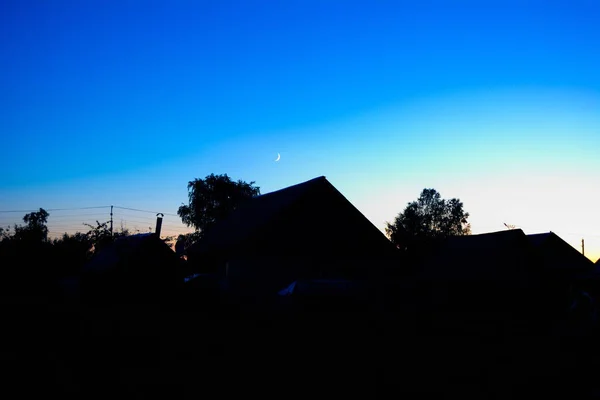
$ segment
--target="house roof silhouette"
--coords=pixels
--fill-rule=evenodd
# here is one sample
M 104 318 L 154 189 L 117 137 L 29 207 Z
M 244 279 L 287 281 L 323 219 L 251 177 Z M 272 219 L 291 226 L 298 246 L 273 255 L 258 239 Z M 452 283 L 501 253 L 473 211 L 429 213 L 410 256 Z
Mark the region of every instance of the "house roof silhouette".
M 525 279 L 528 274 L 529 266 L 535 264 L 535 254 L 532 247 L 523 231 L 519 229 L 508 230 L 482 234 L 449 237 L 442 241 L 439 246 L 424 265 L 419 274 L 423 279 L 444 280 L 512 280 L 519 276 Z
M 513 279 L 519 277 L 525 279 L 550 273 L 572 278 L 586 276 L 593 272 L 594 264 L 570 245 L 552 232 L 526 235 L 521 229 L 514 229 L 482 234 L 450 237 L 442 241 L 425 263 L 419 274 L 423 279 L 464 280 L 496 280 Z
M 532 234 L 526 236 L 535 248 L 539 250 L 540 255 L 543 259 L 544 267 L 554 270 L 568 270 L 579 273 L 591 272 L 594 266 L 592 262 L 586 257 L 569 244 L 552 232 L 546 232 L 548 233 Z
M 144 233 L 121 237 L 116 240 L 98 253 L 85 265 L 84 272 L 95 273 L 102 273 L 122 268 L 133 269 L 128 272 L 137 273 L 156 272 L 151 267 L 158 269 L 162 268 L 164 264 L 174 265 L 178 260 L 175 254 L 168 245 L 153 233 Z
M 154 233 L 148 233 L 120 237 L 102 249 L 84 266 L 81 276 L 82 294 L 85 301 L 105 303 L 121 302 L 156 301 L 164 303 L 174 298 L 175 291 L 182 281 L 179 275 L 179 259 L 169 246 Z
M 300 250 L 303 246 L 305 251 L 311 251 L 307 246 L 317 246 L 321 245 L 359 251 L 363 249 L 370 252 L 376 251 L 389 254 L 396 254 L 396 249 L 380 230 L 376 227 L 337 190 L 323 175 L 302 183 L 252 198 L 241 205 L 226 218 L 218 223 L 198 242 L 187 250 L 188 256 L 218 252 L 231 254 L 237 251 L 249 251 L 251 243 L 260 247 L 266 243 L 278 243 L 283 251 Z M 287 235 L 291 240 L 284 240 Z M 299 242 L 294 245 L 293 241 Z

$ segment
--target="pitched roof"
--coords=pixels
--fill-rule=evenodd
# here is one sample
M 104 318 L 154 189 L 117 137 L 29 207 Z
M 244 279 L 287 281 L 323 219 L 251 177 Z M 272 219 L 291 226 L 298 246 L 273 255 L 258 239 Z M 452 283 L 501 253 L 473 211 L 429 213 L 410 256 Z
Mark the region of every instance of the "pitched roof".
M 425 264 L 420 274 L 423 279 L 457 279 L 461 280 L 484 279 L 511 279 L 518 275 L 523 276 L 527 274 L 526 265 L 530 265 L 534 258 L 534 254 L 524 232 L 519 229 L 482 234 L 450 237 L 444 240 Z
M 557 270 L 562 270 L 567 269 L 575 271 L 590 271 L 593 267 L 593 263 L 587 258 L 573 247 L 551 231 L 546 233 L 534 234 L 527 235 L 528 240 L 539 251 L 544 263 L 544 267 Z
M 210 251 L 226 251 L 239 245 L 250 239 L 265 227 L 277 222 L 278 218 L 295 206 L 305 204 L 309 201 L 314 201 L 315 197 L 322 198 L 323 196 L 334 197 L 336 201 L 341 200 L 354 210 L 352 215 L 363 220 L 360 228 L 364 230 L 369 225 L 373 235 L 379 235 L 384 240 L 389 242 L 385 236 L 332 185 L 323 175 L 310 180 L 253 198 L 242 204 L 225 219 L 216 224 L 201 240 L 189 249 L 187 253 L 200 253 Z
M 127 263 L 127 264 L 140 263 L 143 258 L 150 257 L 155 261 L 165 261 L 174 262 L 178 259 L 175 254 L 168 245 L 153 233 L 144 233 L 121 237 L 116 240 L 97 254 L 85 265 L 84 270 L 90 272 L 104 272 L 118 268 L 120 264 Z
M 442 242 L 426 263 L 422 273 L 424 278 L 442 279 L 495 279 L 519 275 L 524 277 L 528 274 L 541 272 L 560 271 L 575 275 L 592 272 L 593 264 L 574 248 L 552 232 L 527 235 L 520 229 L 509 230 L 483 234 L 451 237 Z
M 242 204 L 224 220 L 218 222 L 211 230 L 207 231 L 203 239 L 194 246 L 192 246 L 192 250 L 201 252 L 210 249 L 222 249 L 240 243 L 247 238 L 254 232 L 274 218 L 284 209 L 295 201 L 301 199 L 304 194 L 317 184 L 326 179 L 322 176 L 303 183 L 297 184 L 283 189 L 258 196 Z

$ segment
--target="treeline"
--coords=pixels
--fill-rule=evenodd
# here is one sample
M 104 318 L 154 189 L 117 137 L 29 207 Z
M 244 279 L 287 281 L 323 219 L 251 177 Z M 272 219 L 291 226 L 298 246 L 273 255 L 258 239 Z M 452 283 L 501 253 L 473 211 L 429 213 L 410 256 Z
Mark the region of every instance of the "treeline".
M 77 232 L 73 234 L 64 233 L 60 238 L 49 238 L 47 224 L 50 214 L 41 207 L 39 211 L 26 214 L 23 218 L 24 224 L 16 224 L 12 227 L 0 228 L 0 262 L 2 274 L 1 285 L 5 293 L 43 293 L 51 287 L 50 283 L 60 278 L 79 274 L 86 263 L 98 252 L 118 238 L 129 235 L 129 230 L 121 228 L 112 233 L 107 223 L 96 222 L 96 226 L 89 224 L 85 224 L 89 229 L 85 232 Z

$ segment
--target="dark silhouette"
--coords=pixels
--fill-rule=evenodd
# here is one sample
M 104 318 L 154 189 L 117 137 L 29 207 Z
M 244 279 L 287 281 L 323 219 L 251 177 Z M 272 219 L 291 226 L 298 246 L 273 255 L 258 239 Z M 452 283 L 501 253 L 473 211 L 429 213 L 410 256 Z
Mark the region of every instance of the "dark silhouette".
M 20 240 L 32 242 L 43 242 L 47 241 L 48 232 L 47 223 L 49 213 L 42 208 L 40 208 L 38 212 L 27 213 L 23 218 L 23 221 L 27 224 L 24 226 L 15 225 L 14 228 L 13 240 Z
M 597 270 L 591 261 L 562 239 L 552 232 L 527 235 L 530 242 L 538 252 L 539 258 L 543 265 L 543 273 L 538 274 L 542 282 L 545 292 L 543 296 L 548 318 L 559 317 L 562 322 L 570 319 L 580 327 L 586 325 L 590 327 L 594 322 L 596 311 L 593 298 L 600 298 L 600 289 L 595 281 Z M 590 312 L 580 312 L 588 306 Z M 593 300 L 589 303 L 580 300 Z M 560 329 L 566 328 L 563 324 Z
M 402 212 L 397 215 L 393 223 L 387 223 L 386 233 L 392 242 L 399 248 L 405 250 L 416 242 L 432 239 L 442 239 L 446 237 L 466 235 L 470 234 L 470 225 L 467 221 L 469 213 L 464 212 L 462 203 L 459 199 L 453 198 L 445 201 L 435 189 L 424 189 L 416 201 L 410 202 Z
M 130 235 L 130 231 L 122 226 L 119 231 L 112 231 L 109 225 L 109 222 L 105 222 L 101 223 L 98 221 L 96 221 L 96 226 L 89 224 L 83 224 L 91 229 L 85 234 L 89 239 L 92 245 L 94 253 L 100 251 L 105 247 L 109 245 L 117 239 L 123 237 Z
M 3 294 L 11 295 L 23 295 L 43 297 L 48 289 L 46 284 L 53 273 L 53 269 L 48 267 L 52 252 L 52 244 L 48 239 L 48 229 L 46 225 L 50 214 L 40 207 L 39 211 L 26 214 L 23 218 L 26 225 L 14 225 L 14 232 L 3 231 L 0 247 L 0 259 L 2 266 L 1 290 Z
M 6 229 L 0 229 L 0 257 L 3 267 L 3 273 L 2 286 L 7 289 L 3 292 L 8 296 L 27 296 L 39 299 L 56 300 L 55 296 L 61 297 L 60 281 L 66 278 L 72 279 L 79 276 L 83 267 L 95 254 L 118 238 L 129 234 L 127 230 L 123 229 L 111 235 L 107 223 L 101 223 L 97 222 L 97 226 L 86 224 L 91 229 L 85 233 L 64 234 L 59 238 L 49 239 L 47 224 L 50 214 L 41 207 L 39 211 L 26 214 L 23 218 L 26 225 L 14 225 L 14 230 Z
M 240 206 L 227 218 L 218 223 L 199 241 L 187 250 L 188 262 L 202 272 L 215 272 L 224 277 L 230 286 L 245 290 L 251 290 L 253 294 L 264 293 L 275 294 L 297 279 L 322 279 L 374 281 L 390 263 L 396 263 L 397 251 L 385 236 L 332 185 L 323 176 L 309 181 L 254 198 Z
M 508 397 L 516 392 L 532 399 L 553 394 L 580 398 L 594 389 L 600 347 L 597 343 L 600 276 L 599 268 L 552 232 L 527 236 L 519 228 L 472 236 L 459 200 L 444 200 L 429 188 L 398 217 L 398 225 L 387 224 L 406 241 L 392 243 L 351 204 L 324 176 L 263 195 L 250 195 L 197 231 L 202 238 L 190 248 L 181 236 L 173 248 L 155 234 L 128 235 L 126 231 L 111 233 L 107 224 L 86 225 L 91 229 L 48 241 L 46 225 L 49 215 L 41 211 L 25 216 L 26 225 L 0 231 L 1 297 L 12 303 L 5 310 L 5 323 L 17 338 L 39 333 L 34 340 L 8 354 L 7 359 L 35 377 L 49 394 L 72 393 L 84 398 L 102 389 L 106 394 L 123 393 L 140 397 L 159 394 L 172 397 L 178 388 L 186 388 L 188 397 L 198 396 L 198 385 L 188 385 L 199 377 L 225 391 L 235 382 L 270 395 L 270 385 L 263 385 L 265 376 L 309 396 L 332 397 L 373 394 L 373 388 L 393 385 L 402 394 L 472 395 L 477 398 Z M 51 296 L 58 280 L 61 288 L 74 288 L 73 295 Z M 408 236 L 410 216 L 422 224 Z M 396 247 L 408 246 L 420 257 L 409 257 Z M 97 365 L 113 365 L 101 370 Z
M 90 236 L 85 233 L 77 232 L 70 235 L 66 233 L 60 238 L 57 238 L 52 241 L 53 249 L 53 263 L 56 274 L 60 276 L 73 276 L 79 274 L 84 264 L 92 257 L 94 248 L 94 242 Z
M 177 288 L 183 283 L 183 277 L 179 270 L 180 261 L 170 247 L 154 233 L 146 233 L 120 237 L 104 247 L 85 265 L 82 275 L 82 286 L 86 302 L 111 304 L 116 303 L 150 303 L 158 301 L 164 303 L 174 300 Z
M 260 188 L 254 185 L 254 181 L 248 183 L 241 180 L 234 181 L 226 174 L 219 175 L 211 174 L 202 179 L 197 178 L 192 181 L 188 182 L 188 205 L 182 204 L 178 209 L 177 213 L 185 224 L 195 228 L 196 232 L 179 239 L 186 243 L 186 247 L 204 235 L 216 222 L 225 218 L 243 202 L 256 196 L 260 195 Z
M 437 375 L 446 377 L 446 381 L 439 387 L 447 394 L 458 381 L 468 376 L 474 384 L 470 389 L 496 392 L 500 386 L 486 388 L 484 370 L 489 371 L 489 378 L 510 369 L 510 374 L 502 375 L 512 389 L 527 397 L 544 393 L 588 393 L 593 384 L 598 346 L 593 338 L 596 331 L 592 295 L 581 290 L 593 284 L 593 265 L 580 254 L 553 234 L 526 235 L 520 228 L 480 235 L 453 236 L 437 241 L 413 268 L 414 274 L 397 283 L 391 291 L 397 301 L 393 315 L 403 315 L 402 321 L 410 320 L 417 336 L 425 336 L 428 343 L 446 343 L 446 346 L 426 345 L 419 354 L 406 353 L 403 358 L 411 365 L 419 365 L 423 360 L 436 359 Z M 418 378 L 418 374 L 413 370 L 407 374 Z M 573 303 L 577 303 L 574 310 L 569 311 Z M 452 369 L 460 365 L 461 372 Z M 552 381 L 551 376 L 562 377 Z

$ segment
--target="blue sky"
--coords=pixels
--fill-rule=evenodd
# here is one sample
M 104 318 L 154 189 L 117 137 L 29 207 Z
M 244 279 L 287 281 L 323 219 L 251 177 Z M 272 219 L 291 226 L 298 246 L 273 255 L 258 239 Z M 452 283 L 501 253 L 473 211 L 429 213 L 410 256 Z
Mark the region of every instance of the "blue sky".
M 0 4 L 0 126 L 4 172 L 0 177 L 0 210 L 85 207 L 110 204 L 174 214 L 186 197 L 186 181 L 213 173 L 226 173 L 236 179 L 255 180 L 264 194 L 323 174 L 380 229 L 426 187 L 436 188 L 443 196 L 463 199 L 475 232 L 502 230 L 504 223 L 519 225 L 528 233 L 554 231 L 577 248 L 583 236 L 589 257 L 600 258 L 600 190 L 598 146 L 600 142 L 600 29 L 597 23 L 600 7 L 596 1 L 325 1 L 39 1 L 13 0 Z M 21 214 L 0 213 L 0 224 L 4 225 Z M 175 230 L 177 217 L 170 222 Z

